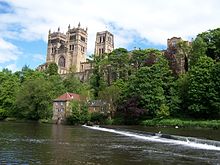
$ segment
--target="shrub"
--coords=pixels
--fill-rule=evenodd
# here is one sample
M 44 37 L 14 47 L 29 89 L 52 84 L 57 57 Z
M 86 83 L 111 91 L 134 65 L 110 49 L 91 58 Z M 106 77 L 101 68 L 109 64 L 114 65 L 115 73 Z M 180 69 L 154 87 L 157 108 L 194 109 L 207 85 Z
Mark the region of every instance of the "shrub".
M 95 113 L 91 113 L 91 117 L 90 120 L 91 122 L 100 123 L 104 123 L 104 122 L 107 118 L 107 116 L 105 114 L 97 112 L 93 112 Z
M 7 118 L 7 111 L 3 109 L 0 108 L 0 120 L 2 120 L 6 118 Z

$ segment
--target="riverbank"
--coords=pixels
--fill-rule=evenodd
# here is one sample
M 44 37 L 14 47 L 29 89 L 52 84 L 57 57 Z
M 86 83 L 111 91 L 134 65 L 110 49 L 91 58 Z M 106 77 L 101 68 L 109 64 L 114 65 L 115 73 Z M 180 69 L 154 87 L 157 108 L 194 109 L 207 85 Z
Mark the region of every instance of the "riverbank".
M 44 123 L 53 124 L 54 123 L 52 119 L 43 119 L 35 120 L 21 119 L 12 117 L 8 118 L 10 117 L 6 118 L 2 120 L 0 120 L 1 121 L 10 122 L 25 123 Z
M 178 128 L 178 127 L 182 127 L 186 128 L 191 127 L 197 128 L 195 127 L 203 128 L 207 128 L 220 129 L 220 120 L 198 120 L 180 119 L 152 119 L 150 120 L 146 120 L 141 122 L 141 125 L 146 126 L 170 126 Z

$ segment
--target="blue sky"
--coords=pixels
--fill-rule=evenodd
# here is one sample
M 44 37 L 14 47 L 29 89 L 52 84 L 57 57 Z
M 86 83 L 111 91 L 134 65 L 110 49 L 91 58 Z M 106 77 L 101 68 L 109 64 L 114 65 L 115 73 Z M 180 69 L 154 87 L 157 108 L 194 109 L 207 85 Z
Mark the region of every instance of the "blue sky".
M 106 30 L 111 31 L 115 37 L 115 48 L 122 47 L 131 50 L 134 48 L 150 48 L 165 49 L 167 39 L 174 36 L 189 40 L 196 37 L 197 34 L 210 29 L 219 28 L 220 24 L 220 0 L 186 0 L 182 1 L 172 0 L 99 0 L 46 0 L 42 1 L 32 0 L 0 0 L 0 69 L 5 68 L 15 71 L 19 70 L 25 65 L 35 68 L 46 61 L 47 36 L 50 28 L 52 32 L 57 30 L 59 26 L 62 32 L 66 32 L 68 25 L 75 26 L 80 22 L 82 27 L 88 27 L 88 55 L 92 54 L 94 49 L 96 32 Z

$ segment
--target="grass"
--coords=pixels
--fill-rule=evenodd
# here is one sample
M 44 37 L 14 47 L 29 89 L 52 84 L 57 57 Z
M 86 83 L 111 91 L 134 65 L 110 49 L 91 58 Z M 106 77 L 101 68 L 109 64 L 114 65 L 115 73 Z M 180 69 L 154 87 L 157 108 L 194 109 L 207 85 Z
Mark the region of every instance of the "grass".
M 8 117 L 3 120 L 1 121 L 15 122 L 21 123 L 32 122 L 44 123 L 48 123 L 51 124 L 55 122 L 51 119 L 41 119 L 37 120 L 39 121 L 35 120 L 21 119 L 12 117 Z
M 146 120 L 141 122 L 141 125 L 150 126 L 170 126 L 177 127 L 175 126 L 182 127 L 193 127 L 208 128 L 219 129 L 220 127 L 220 120 L 199 120 L 181 119 L 175 118 L 173 119 L 156 119 Z
M 39 119 L 38 122 L 40 123 L 44 123 L 53 124 L 55 122 L 51 119 Z

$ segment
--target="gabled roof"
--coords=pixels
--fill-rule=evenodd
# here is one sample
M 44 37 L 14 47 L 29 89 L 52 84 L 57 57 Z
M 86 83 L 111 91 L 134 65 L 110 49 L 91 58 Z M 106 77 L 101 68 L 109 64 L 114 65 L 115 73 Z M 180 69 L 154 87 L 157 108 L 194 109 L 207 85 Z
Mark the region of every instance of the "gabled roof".
M 64 94 L 53 100 L 56 101 L 69 101 L 74 99 L 75 100 L 80 100 L 80 95 L 78 94 L 72 93 L 68 93 L 68 92 Z

